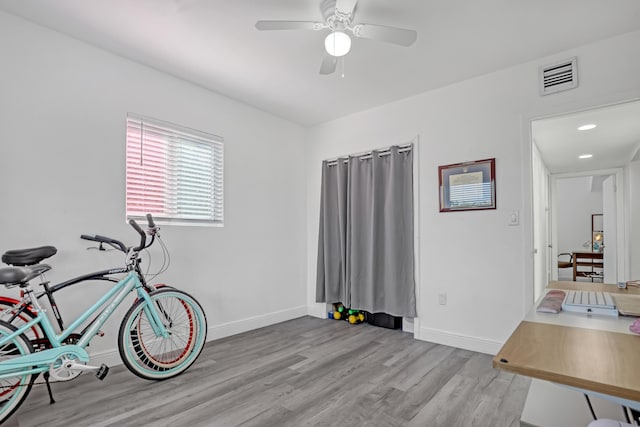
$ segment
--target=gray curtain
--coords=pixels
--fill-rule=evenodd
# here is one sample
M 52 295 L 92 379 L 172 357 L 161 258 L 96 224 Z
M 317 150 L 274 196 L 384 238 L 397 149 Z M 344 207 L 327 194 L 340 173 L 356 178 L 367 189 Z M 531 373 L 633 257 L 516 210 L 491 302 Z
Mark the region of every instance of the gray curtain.
M 323 174 L 316 302 L 343 302 L 346 306 L 371 312 L 384 312 L 396 316 L 415 317 L 415 293 L 413 227 L 413 151 L 399 152 L 399 147 L 394 146 L 386 156 L 375 152 L 369 157 L 350 157 L 347 164 L 340 160 L 336 166 L 323 165 Z M 342 282 L 334 281 L 336 271 L 343 273 Z M 342 253 L 333 252 L 336 248 L 344 248 Z M 333 223 L 338 218 L 338 224 Z
M 342 302 L 345 306 L 350 307 L 350 298 L 346 283 L 347 196 L 348 165 L 340 159 L 335 165 L 329 167 L 327 161 L 323 161 L 322 170 L 320 225 L 319 235 L 316 301 L 332 303 Z

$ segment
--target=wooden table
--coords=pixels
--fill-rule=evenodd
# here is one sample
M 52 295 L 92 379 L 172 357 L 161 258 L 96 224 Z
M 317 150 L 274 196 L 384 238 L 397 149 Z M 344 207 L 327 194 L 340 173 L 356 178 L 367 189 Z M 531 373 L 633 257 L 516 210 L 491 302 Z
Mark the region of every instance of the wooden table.
M 603 259 L 603 252 L 578 251 L 572 252 L 573 274 L 573 281 L 576 281 L 576 277 L 592 277 L 593 279 L 594 268 L 602 270 L 604 266 Z M 578 267 L 590 267 L 592 271 L 582 271 L 578 270 Z
M 633 319 L 628 317 L 608 318 L 563 312 L 558 314 L 535 313 L 535 308 L 515 330 L 493 360 L 493 367 L 522 375 L 566 385 L 608 396 L 640 402 L 640 336 L 626 332 Z M 604 290 L 612 293 L 633 294 L 640 294 L 637 288 L 619 290 L 615 285 L 565 282 L 551 282 L 549 288 L 572 290 Z

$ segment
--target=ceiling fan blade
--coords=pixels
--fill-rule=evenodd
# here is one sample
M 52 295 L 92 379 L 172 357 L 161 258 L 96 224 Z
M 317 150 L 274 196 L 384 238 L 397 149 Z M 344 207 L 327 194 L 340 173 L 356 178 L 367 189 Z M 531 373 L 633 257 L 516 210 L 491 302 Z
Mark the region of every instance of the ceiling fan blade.
M 320 74 L 322 75 L 326 75 L 331 74 L 335 72 L 338 58 L 330 55 L 327 53 L 325 53 L 320 70 Z
M 323 29 L 324 24 L 319 22 L 305 21 L 269 21 L 261 20 L 256 22 L 255 27 L 259 30 L 263 31 L 274 30 L 319 30 Z
M 405 46 L 409 46 L 415 42 L 417 38 L 417 32 L 413 30 L 370 24 L 356 24 L 353 29 L 353 33 L 357 37 L 381 41 Z
M 336 3 L 336 9 L 341 12 L 344 13 L 349 13 L 353 14 L 354 11 L 358 0 L 337 0 Z

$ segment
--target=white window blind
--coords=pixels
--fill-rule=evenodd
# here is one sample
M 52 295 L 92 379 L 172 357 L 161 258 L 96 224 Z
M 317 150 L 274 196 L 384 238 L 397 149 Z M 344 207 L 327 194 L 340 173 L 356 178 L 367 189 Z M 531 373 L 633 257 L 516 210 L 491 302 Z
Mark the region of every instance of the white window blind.
M 153 119 L 128 114 L 126 126 L 126 208 L 127 218 L 142 218 L 149 212 L 160 222 L 223 225 L 223 139 L 217 136 Z

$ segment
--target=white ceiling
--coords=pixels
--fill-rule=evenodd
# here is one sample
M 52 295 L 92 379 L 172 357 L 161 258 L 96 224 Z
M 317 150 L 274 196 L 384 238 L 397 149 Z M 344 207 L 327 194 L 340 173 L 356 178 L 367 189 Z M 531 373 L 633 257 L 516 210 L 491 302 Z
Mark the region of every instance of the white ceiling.
M 340 72 L 327 76 L 319 75 L 325 33 L 310 31 L 279 31 L 259 32 L 254 27 L 256 20 L 322 20 L 319 0 L 19 0 L 0 0 L 0 9 L 174 75 L 297 123 L 311 125 L 367 109 L 422 92 L 640 28 L 640 0 L 393 0 L 361 0 L 356 8 L 354 21 L 414 29 L 418 31 L 418 42 L 407 48 L 361 39 L 354 40 L 351 52 L 345 58 L 343 79 Z
M 640 145 L 640 101 L 635 101 L 536 121 L 532 122 L 532 137 L 541 154 L 544 161 L 551 173 L 557 173 L 580 172 L 621 167 L 625 165 L 637 152 Z M 586 124 L 594 124 L 598 126 L 591 130 L 580 131 L 576 128 Z M 592 158 L 579 160 L 578 156 L 583 154 L 593 154 Z

